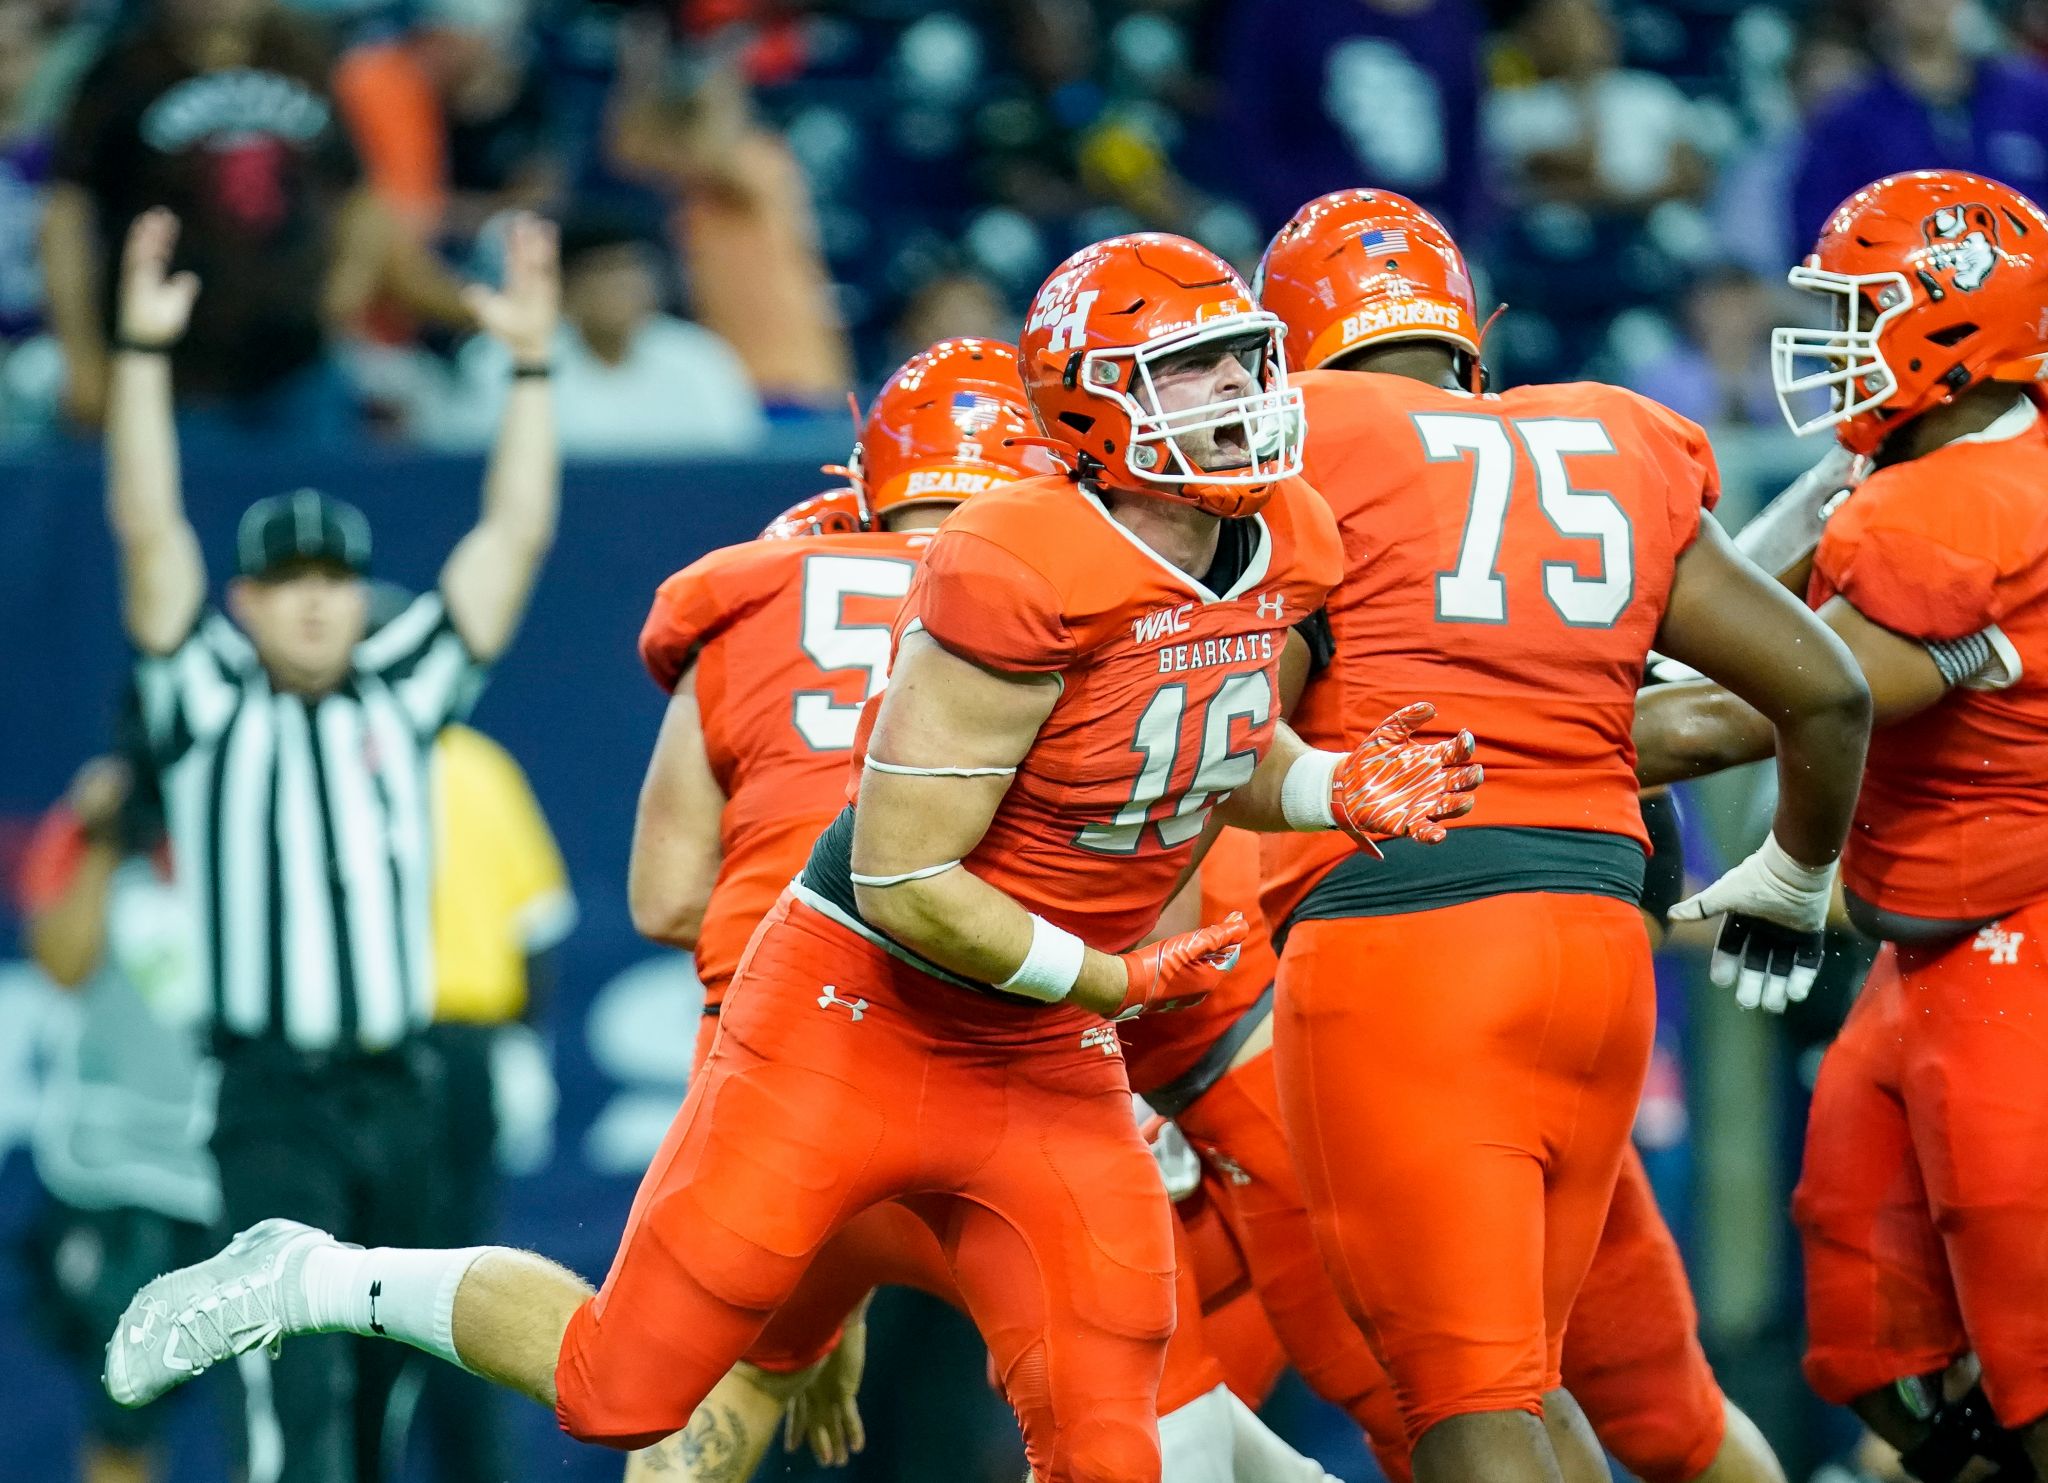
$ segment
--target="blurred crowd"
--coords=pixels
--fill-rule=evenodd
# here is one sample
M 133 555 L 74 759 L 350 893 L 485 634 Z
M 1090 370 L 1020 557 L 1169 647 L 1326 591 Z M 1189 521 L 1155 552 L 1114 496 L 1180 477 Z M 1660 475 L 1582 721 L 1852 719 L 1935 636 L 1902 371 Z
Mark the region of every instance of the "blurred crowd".
M 723 454 L 756 449 L 781 420 L 844 416 L 845 397 L 942 333 L 1012 333 L 1020 307 L 1051 265 L 1081 242 L 1132 228 L 1184 231 L 1250 269 L 1269 230 L 1315 193 L 1370 182 L 1414 195 L 1476 245 L 1502 316 L 1488 358 L 1513 380 L 1597 375 L 1633 385 L 1718 428 L 1776 424 L 1758 362 L 1785 266 L 1849 188 L 1903 164 L 1980 169 L 2038 197 L 2048 190 L 2047 0 L 55 0 L 0 0 L 0 441 L 91 436 L 104 410 L 111 246 L 144 206 L 170 204 L 187 224 L 180 264 L 233 291 L 207 293 L 176 367 L 182 419 L 189 437 L 377 438 L 468 449 L 487 440 L 504 384 L 491 344 L 474 337 L 461 282 L 492 277 L 508 214 L 537 208 L 561 220 L 568 286 L 558 362 L 564 441 L 571 454 Z

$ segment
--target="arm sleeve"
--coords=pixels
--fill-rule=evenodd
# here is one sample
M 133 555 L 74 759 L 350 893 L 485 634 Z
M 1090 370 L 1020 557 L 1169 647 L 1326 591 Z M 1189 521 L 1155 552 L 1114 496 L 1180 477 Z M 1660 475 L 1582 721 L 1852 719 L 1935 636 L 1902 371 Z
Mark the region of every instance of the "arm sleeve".
M 180 646 L 165 655 L 139 655 L 135 675 L 144 740 L 152 758 L 160 767 L 176 761 L 192 744 L 213 740 L 226 729 L 241 702 L 247 673 L 256 661 L 247 640 L 216 610 L 207 609 Z
M 1078 650 L 1056 587 L 1042 574 L 1014 553 L 973 532 L 942 527 L 919 569 L 905 606 L 915 622 L 950 652 L 989 668 L 1008 673 L 1055 673 L 1070 666 Z
M 1309 674 L 1313 676 L 1322 673 L 1335 660 L 1336 644 L 1332 625 L 1326 608 L 1319 608 L 1312 615 L 1293 626 L 1305 642 L 1309 655 Z
M 382 628 L 358 645 L 355 656 L 356 671 L 389 685 L 418 735 L 430 737 L 468 713 L 480 692 L 486 670 L 469 651 L 455 627 L 439 591 L 424 592 Z

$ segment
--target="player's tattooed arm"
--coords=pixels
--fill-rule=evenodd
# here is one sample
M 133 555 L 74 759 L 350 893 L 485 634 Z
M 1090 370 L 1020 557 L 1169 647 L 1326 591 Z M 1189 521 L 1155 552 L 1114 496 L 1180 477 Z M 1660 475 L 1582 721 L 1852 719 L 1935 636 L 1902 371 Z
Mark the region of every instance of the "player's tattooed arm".
M 695 691 L 695 664 L 676 683 L 639 795 L 629 867 L 629 905 L 635 928 L 648 939 L 687 950 L 695 948 L 721 860 L 720 822 L 726 798 L 710 768 Z
M 624 1483 L 727 1483 L 744 1483 L 758 1458 L 749 1454 L 739 1416 L 735 1410 L 713 1400 L 700 1407 L 684 1430 L 632 1455 L 628 1463 Z

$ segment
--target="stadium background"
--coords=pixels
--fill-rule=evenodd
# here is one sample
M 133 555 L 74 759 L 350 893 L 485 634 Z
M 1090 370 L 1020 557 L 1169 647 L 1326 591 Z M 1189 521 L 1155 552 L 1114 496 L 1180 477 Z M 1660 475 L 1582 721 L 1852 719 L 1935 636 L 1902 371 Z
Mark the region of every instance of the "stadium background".
M 647 596 L 661 577 L 821 486 L 818 465 L 845 457 L 849 426 L 837 403 L 937 333 L 1004 330 L 1048 266 L 1080 241 L 1140 226 L 1190 231 L 1246 265 L 1285 212 L 1318 190 L 1373 180 L 1408 190 L 1449 216 L 1484 268 L 1488 297 L 1513 303 L 1488 348 L 1508 378 L 1599 375 L 1664 395 L 1713 426 L 1728 478 L 1731 523 L 1810 459 L 1774 422 L 1763 333 L 1784 310 L 1772 284 L 1811 225 L 1811 179 L 1936 163 L 1991 169 L 2039 196 L 2048 168 L 2048 108 L 2028 127 L 1950 109 L 1943 158 L 1834 159 L 1815 164 L 1813 148 L 1901 58 L 1900 11 L 1938 12 L 1965 54 L 2027 70 L 2027 39 L 2048 37 L 2048 5 L 1939 0 L 1577 0 L 1485 5 L 1476 0 L 866 0 L 783 6 L 704 0 L 653 17 L 670 44 L 665 85 L 689 95 L 714 73 L 750 95 L 760 136 L 798 166 L 791 221 L 815 214 L 818 271 L 844 328 L 763 318 L 739 352 L 768 418 L 743 455 L 570 462 L 561 532 L 524 631 L 483 697 L 476 720 L 523 763 L 560 840 L 582 908 L 548 1024 L 562 1096 L 550 1163 L 510 1185 L 503 1236 L 600 1275 L 638 1172 L 681 1095 L 695 1001 L 687 963 L 634 937 L 623 890 L 632 800 L 661 708 L 632 651 Z M 1805 1478 L 1853 1439 L 1798 1381 L 1797 1281 L 1784 1206 L 1804 1084 L 1846 992 L 1839 983 L 1786 1024 L 1741 1015 L 1699 982 L 1697 955 L 1682 943 L 1662 958 L 1660 1054 L 1638 1131 L 1696 1277 L 1708 1346 L 1726 1385 Z M 91 430 L 68 422 L 30 285 L 41 179 L 0 153 L 0 294 L 13 318 L 0 346 L 0 622 L 8 661 L 0 745 L 0 877 L 79 761 L 104 747 L 124 659 Z M 434 26 L 478 25 L 538 110 L 516 136 L 552 169 L 544 205 L 647 247 L 671 310 L 700 315 L 719 286 L 675 222 L 688 199 L 621 174 L 603 146 L 622 29 L 649 21 L 640 6 L 439 0 L 415 8 L 309 0 L 302 8 L 350 47 L 391 46 Z M 372 416 L 340 438 L 282 422 L 253 438 L 187 424 L 187 501 L 217 571 L 237 513 L 254 496 L 311 482 L 364 505 L 378 533 L 380 574 L 419 587 L 473 512 L 478 466 L 470 455 L 435 451 L 387 373 L 410 356 L 445 365 L 452 341 L 383 324 L 334 352 Z M 66 1006 L 19 958 L 12 908 L 0 913 L 0 1478 L 70 1479 L 78 1384 L 42 1350 L 26 1321 L 29 1275 L 13 1254 L 41 1199 L 24 1148 L 36 1112 L 41 1035 Z M 920 1298 L 898 1296 L 879 1309 L 864 1399 L 873 1442 L 852 1476 L 869 1480 L 1015 1479 L 1017 1448 L 970 1331 Z M 1753 775 L 1688 795 L 1689 856 L 1697 873 L 1752 839 L 1769 807 Z M 1544 128 L 1560 66 L 1594 99 L 1592 163 L 1577 173 L 1533 167 L 1524 145 Z M 26 8 L 34 47 L 88 46 L 124 7 L 0 0 L 0 54 L 14 61 Z M 616 1460 L 562 1442 L 543 1415 L 507 1405 L 525 1482 L 616 1477 Z M 1290 1388 L 1272 1412 L 1281 1428 L 1347 1479 L 1376 1476 L 1343 1425 Z M 202 1388 L 178 1420 L 179 1480 L 223 1477 Z M 458 267 L 489 271 L 489 218 L 435 244 Z M 841 359 L 799 385 L 771 364 L 777 337 Z

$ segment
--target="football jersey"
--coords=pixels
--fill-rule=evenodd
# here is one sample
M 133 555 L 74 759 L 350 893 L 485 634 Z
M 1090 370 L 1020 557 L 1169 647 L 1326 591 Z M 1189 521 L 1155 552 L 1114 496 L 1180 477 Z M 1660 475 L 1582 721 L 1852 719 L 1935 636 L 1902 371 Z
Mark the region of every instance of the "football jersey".
M 1998 916 L 2048 895 L 2048 420 L 2035 414 L 2015 434 L 1999 437 L 2000 428 L 1873 472 L 1827 521 L 1816 555 L 1808 598 L 1816 608 L 1838 594 L 1872 622 L 1912 639 L 1942 643 L 1997 628 L 2018 661 L 2018 677 L 2002 690 L 1955 689 L 1927 711 L 1874 732 L 1842 873 L 1848 890 L 1885 911 L 1951 920 Z
M 1291 627 L 1320 609 L 1340 570 L 1336 531 L 1325 504 L 1300 480 L 1285 480 L 1251 523 L 1243 570 L 1220 592 L 1176 569 L 1115 520 L 1096 495 L 1060 476 L 1020 481 L 963 503 L 937 532 L 898 620 L 898 639 L 916 627 L 955 654 L 1001 672 L 1059 676 L 1060 693 L 965 868 L 1102 952 L 1124 952 L 1150 933 L 1216 801 L 1247 781 L 1271 742 L 1279 715 L 1275 672 Z M 842 825 L 825 837 L 803 877 L 807 900 L 875 937 L 853 914 Z
M 669 692 L 694 659 L 695 690 L 710 767 L 727 800 L 720 819 L 721 861 L 694 955 L 708 1005 L 718 1005 L 755 927 L 803 864 L 813 843 L 845 801 L 849 759 L 862 706 L 885 682 L 893 621 L 930 534 L 874 532 L 747 542 L 709 554 L 661 584 L 640 638 L 641 656 L 657 683 Z
M 1439 711 L 1431 735 L 1472 730 L 1486 777 L 1471 814 L 1449 826 L 1571 830 L 1644 842 L 1631 738 L 1635 693 L 1665 609 L 1676 562 L 1718 496 L 1718 475 L 1706 435 L 1694 424 L 1637 394 L 1595 383 L 1529 386 L 1480 397 L 1384 374 L 1321 371 L 1301 375 L 1309 430 L 1304 474 L 1331 505 L 1341 533 L 1346 571 L 1328 606 L 1336 657 L 1310 683 L 1290 720 L 1307 742 L 1336 750 L 1352 744 L 1403 704 L 1428 699 Z M 1282 924 L 1318 880 L 1351 853 L 1342 837 L 1268 836 L 1266 917 Z
M 1140 1016 L 1119 1026 L 1131 1089 L 1142 1096 L 1173 1083 L 1205 1061 L 1264 996 L 1277 977 L 1278 959 L 1258 905 L 1260 882 L 1260 837 L 1236 828 L 1224 828 L 1205 857 L 1197 875 L 1201 926 L 1218 924 L 1233 911 L 1243 912 L 1251 929 L 1236 963 L 1216 990 L 1186 1009 Z M 1218 1075 L 1227 1067 L 1228 1057 L 1212 1070 Z

